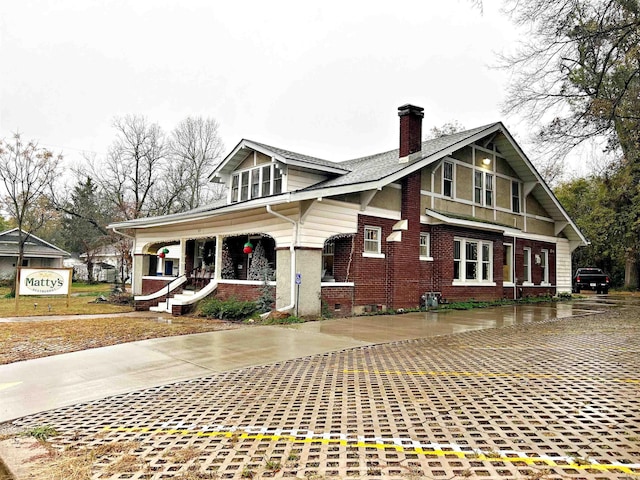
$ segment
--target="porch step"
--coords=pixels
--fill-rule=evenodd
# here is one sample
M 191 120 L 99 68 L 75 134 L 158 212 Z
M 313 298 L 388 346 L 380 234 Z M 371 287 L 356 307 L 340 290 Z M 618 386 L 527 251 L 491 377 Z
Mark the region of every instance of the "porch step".
M 175 295 L 162 302 L 159 302 L 157 306 L 149 307 L 149 311 L 172 313 L 172 305 L 180 306 L 192 304 L 210 294 L 217 286 L 217 282 L 211 281 L 209 284 L 199 291 L 184 290 L 183 292 Z
M 149 307 L 149 311 L 160 312 L 170 312 L 168 309 L 167 302 L 165 301 L 163 302 L 159 302 L 157 306 L 153 306 Z

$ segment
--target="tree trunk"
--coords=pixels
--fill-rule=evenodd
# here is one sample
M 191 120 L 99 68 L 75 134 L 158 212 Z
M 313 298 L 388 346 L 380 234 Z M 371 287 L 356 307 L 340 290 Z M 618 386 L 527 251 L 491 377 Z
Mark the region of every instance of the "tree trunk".
M 638 290 L 638 256 L 636 252 L 629 250 L 628 249 L 625 258 L 625 283 L 624 285 L 626 289 Z
M 87 259 L 86 263 L 87 269 L 87 280 L 90 284 L 94 283 L 93 270 L 94 263 L 90 255 L 88 253 L 87 255 Z

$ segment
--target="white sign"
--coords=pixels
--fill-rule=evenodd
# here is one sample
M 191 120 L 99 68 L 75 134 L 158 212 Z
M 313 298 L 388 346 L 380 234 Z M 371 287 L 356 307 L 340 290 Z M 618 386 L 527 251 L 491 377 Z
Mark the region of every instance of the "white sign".
M 19 295 L 68 295 L 70 290 L 72 274 L 70 269 L 41 269 L 19 268 Z

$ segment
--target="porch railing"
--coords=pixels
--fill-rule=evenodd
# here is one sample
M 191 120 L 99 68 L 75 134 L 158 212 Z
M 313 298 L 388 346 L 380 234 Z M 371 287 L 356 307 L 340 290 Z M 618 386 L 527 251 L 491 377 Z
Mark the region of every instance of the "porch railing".
M 214 271 L 209 270 L 205 270 L 199 267 L 197 267 L 188 272 L 187 275 L 188 285 L 193 287 L 196 291 L 202 289 L 206 285 L 213 279 L 215 275 Z

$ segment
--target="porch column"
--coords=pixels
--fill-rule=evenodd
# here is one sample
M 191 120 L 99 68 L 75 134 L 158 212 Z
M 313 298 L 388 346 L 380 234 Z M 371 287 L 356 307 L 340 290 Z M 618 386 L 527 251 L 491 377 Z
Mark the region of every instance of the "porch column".
M 142 277 L 149 267 L 149 261 L 147 255 L 139 254 L 134 254 L 132 262 L 132 292 L 135 296 L 141 294 L 142 290 Z
M 221 279 L 222 259 L 222 250 L 223 252 L 222 246 L 223 238 L 220 234 L 216 236 L 215 249 L 214 274 L 214 279 L 217 280 Z
M 185 274 L 186 270 L 186 239 L 182 238 L 180 240 L 180 252 L 179 267 L 178 276 L 181 276 Z
M 300 316 L 317 316 L 321 315 L 321 288 L 322 266 L 322 249 L 302 248 L 296 250 L 296 273 L 301 273 L 301 283 L 299 286 L 299 303 L 297 307 Z M 291 313 L 295 314 L 295 310 Z

